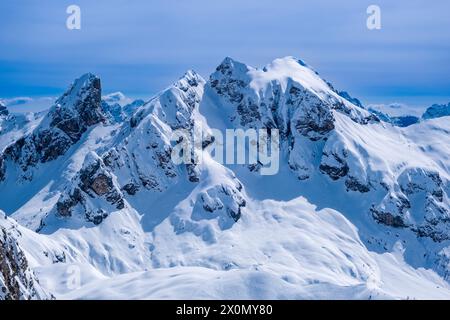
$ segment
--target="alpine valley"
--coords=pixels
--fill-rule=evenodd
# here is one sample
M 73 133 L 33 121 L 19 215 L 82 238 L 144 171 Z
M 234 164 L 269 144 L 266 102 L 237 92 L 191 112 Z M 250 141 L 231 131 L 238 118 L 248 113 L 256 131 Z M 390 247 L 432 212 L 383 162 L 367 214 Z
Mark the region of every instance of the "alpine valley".
M 192 70 L 148 101 L 131 101 L 119 93 L 102 97 L 101 79 L 92 74 L 85 74 L 75 81 L 47 112 L 17 114 L 0 104 L 0 299 L 450 299 L 450 117 L 437 106 L 427 114 L 432 115 L 439 111 L 440 117 L 429 116 L 408 126 L 399 126 L 387 121 L 346 93 L 338 91 L 301 60 L 288 57 L 275 60 L 260 70 L 227 57 L 206 80 Z M 224 165 L 215 161 L 208 150 L 208 140 L 199 148 L 204 161 L 177 165 L 171 161 L 172 133 L 178 129 L 188 130 L 194 136 L 229 129 L 278 129 L 280 138 L 280 163 L 278 175 L 260 175 L 260 165 Z

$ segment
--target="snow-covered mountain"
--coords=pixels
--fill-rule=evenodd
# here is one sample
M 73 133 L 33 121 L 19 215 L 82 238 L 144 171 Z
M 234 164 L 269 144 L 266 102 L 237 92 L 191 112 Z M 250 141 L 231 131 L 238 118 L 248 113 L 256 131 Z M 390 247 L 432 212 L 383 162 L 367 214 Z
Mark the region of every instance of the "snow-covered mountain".
M 0 179 L 0 207 L 9 217 L 0 226 L 19 230 L 7 242 L 19 248 L 23 258 L 5 257 L 7 265 L 26 259 L 28 267 L 22 268 L 32 283 L 21 297 L 29 297 L 30 290 L 36 290 L 35 298 L 177 298 L 267 299 L 338 298 L 363 299 L 392 298 L 450 298 L 450 182 L 449 118 L 428 120 L 403 128 L 391 124 L 365 109 L 350 95 L 336 90 L 306 63 L 291 57 L 275 60 L 260 70 L 227 57 L 206 80 L 191 70 L 176 82 L 145 103 L 123 104 L 102 97 L 100 78 L 90 74 L 78 78 L 47 112 L 24 125 L 16 125 L 6 111 L 0 126 L 16 129 L 1 132 Z M 279 129 L 280 160 L 279 171 L 273 175 L 260 175 L 264 165 L 220 164 L 210 152 L 214 130 L 251 129 Z M 173 134 L 182 129 L 192 137 L 205 137 L 186 164 L 175 164 L 170 157 L 174 148 Z M 10 268 L 2 276 L 15 271 Z
M 426 120 L 429 119 L 433 119 L 437 118 L 450 116 L 450 102 L 448 105 L 442 104 L 443 105 L 435 104 L 428 108 L 427 109 L 422 116 L 422 118 Z
M 49 299 L 55 298 L 43 289 L 34 273 L 30 268 L 26 255 L 21 247 L 19 238 L 23 237 L 22 232 L 29 232 L 25 230 L 15 222 L 7 218 L 4 213 L 0 210 L 0 300 L 26 300 Z
M 125 96 L 122 92 L 115 92 L 102 97 L 102 108 L 110 122 L 122 122 L 129 118 L 137 109 L 146 102 L 140 99 L 134 100 Z

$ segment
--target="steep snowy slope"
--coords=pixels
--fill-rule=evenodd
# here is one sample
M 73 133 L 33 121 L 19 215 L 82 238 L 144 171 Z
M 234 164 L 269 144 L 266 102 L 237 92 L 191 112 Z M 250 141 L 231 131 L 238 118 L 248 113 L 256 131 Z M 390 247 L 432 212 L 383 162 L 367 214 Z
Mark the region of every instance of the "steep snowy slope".
M 18 238 L 22 237 L 21 228 L 17 223 L 6 218 L 4 213 L 0 210 L 0 300 L 26 300 L 51 299 L 54 297 L 44 290 L 33 272 L 30 268 L 25 254 L 19 243 Z
M 450 149 L 441 144 L 449 139 L 450 125 L 442 118 L 403 128 L 394 127 L 344 97 L 302 61 L 289 57 L 278 59 L 260 70 L 226 57 L 207 81 L 192 71 L 128 115 L 123 116 L 124 108 L 115 109 L 101 99 L 100 81 L 95 75 L 85 74 L 73 84 L 38 124 L 6 147 L 0 157 L 0 207 L 19 223 L 22 236 L 15 238 L 44 288 L 59 298 L 187 298 L 450 298 L 450 286 L 446 281 L 450 272 L 449 186 Z M 279 129 L 280 155 L 279 171 L 272 175 L 261 175 L 262 165 L 223 165 L 211 156 L 209 147 L 214 144 L 213 129 L 223 131 L 230 129 Z M 175 164 L 171 157 L 177 142 L 200 137 L 204 138 L 187 157 L 188 163 Z M 173 137 L 182 129 L 185 135 Z
M 442 168 L 403 132 L 387 124 L 382 123 L 372 115 L 337 95 L 328 84 L 319 78 L 317 74 L 302 62 L 289 57 L 284 59 L 278 59 L 261 70 L 251 68 L 227 58 L 212 76 L 206 90 L 206 95 L 201 109 L 212 126 L 225 129 L 229 126 L 241 127 L 276 128 L 280 130 L 282 138 L 282 148 L 287 156 L 290 168 L 297 173 L 300 180 L 309 179 L 317 170 L 329 176 L 332 181 L 343 180 L 347 192 L 372 193 L 385 192 L 385 196 L 381 203 L 374 203 L 371 210 L 375 219 L 381 223 L 396 227 L 410 227 L 421 236 L 429 236 L 438 241 L 448 239 L 449 233 L 447 229 L 448 203 L 446 191 L 448 187 L 448 174 L 446 168 Z M 228 112 L 228 117 L 224 119 L 218 109 L 222 109 Z M 417 195 L 422 197 L 417 204 L 410 199 Z M 417 217 L 411 217 L 415 210 Z M 420 212 L 427 212 L 426 216 Z
M 320 206 L 336 208 L 351 218 L 353 222 L 368 233 L 367 240 L 378 244 L 379 250 L 390 250 L 395 241 L 378 234 L 386 228 L 375 226 L 373 222 L 388 226 L 397 234 L 407 229 L 415 233 L 420 244 L 414 243 L 407 249 L 408 255 L 417 254 L 417 247 L 424 246 L 427 253 L 427 261 L 421 261 L 422 265 L 437 267 L 436 256 L 443 247 L 448 246 L 449 233 L 448 164 L 448 151 L 444 148 L 433 154 L 426 152 L 437 143 L 441 144 L 449 139 L 447 128 L 436 128 L 427 124 L 418 124 L 403 130 L 380 121 L 372 115 L 337 95 L 330 85 L 324 81 L 304 63 L 289 57 L 276 60 L 261 70 L 252 68 L 227 58 L 217 69 L 206 86 L 205 93 L 200 109 L 212 127 L 224 129 L 230 127 L 261 127 L 278 128 L 281 133 L 281 145 L 282 153 L 290 169 L 279 177 L 272 179 L 276 183 L 291 186 L 283 189 L 294 190 L 298 188 L 298 192 L 287 191 L 293 196 L 304 195 Z M 236 171 L 249 191 L 251 185 L 247 182 L 256 180 L 243 171 Z M 301 181 L 289 183 L 289 171 L 293 171 Z M 274 197 L 277 191 L 270 189 L 265 192 L 265 197 Z M 433 145 L 426 143 L 429 133 L 430 137 L 438 135 L 440 140 L 434 138 Z M 411 134 L 422 129 L 424 139 Z M 341 204 L 346 197 L 351 205 L 346 207 Z M 419 258 L 415 257 L 411 259 L 418 263 Z
M 33 113 L 25 113 L 21 114 L 17 113 L 10 113 L 8 109 L 0 106 L 0 134 L 1 138 L 0 143 L 0 150 L 3 151 L 8 145 L 12 144 L 16 141 L 25 135 L 28 134 L 38 125 L 45 115 L 45 112 Z
M 287 151 L 289 165 L 301 180 L 308 179 L 313 171 L 314 155 L 315 151 L 313 145 L 325 141 L 329 133 L 335 129 L 335 112 L 346 115 L 356 123 L 366 124 L 379 121 L 375 116 L 365 110 L 355 106 L 340 96 L 310 68 L 304 62 L 288 57 L 283 59 L 277 59 L 263 69 L 255 69 L 228 58 L 223 61 L 211 78 L 206 88 L 201 110 L 211 127 L 223 130 L 227 128 L 277 128 L 280 132 L 281 149 Z
M 8 176 L 6 171 L 10 163 L 10 167 L 19 166 L 11 169 L 20 169 L 17 173 L 21 179 L 30 180 L 33 178 L 31 168 L 40 163 L 45 163 L 56 159 L 63 154 L 74 144 L 78 142 L 84 132 L 91 126 L 104 120 L 100 107 L 100 80 L 91 74 L 87 74 L 76 81 L 62 97 L 58 99 L 38 126 L 30 134 L 26 135 L 4 150 L 0 162 L 0 181 L 5 180 Z

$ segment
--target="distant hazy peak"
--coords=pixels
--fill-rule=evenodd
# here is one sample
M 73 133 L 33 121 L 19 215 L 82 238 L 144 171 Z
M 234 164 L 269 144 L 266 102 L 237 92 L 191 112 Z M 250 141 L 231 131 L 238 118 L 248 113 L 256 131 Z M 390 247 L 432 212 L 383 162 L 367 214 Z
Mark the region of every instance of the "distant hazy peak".
M 432 119 L 446 116 L 450 116 L 450 103 L 446 105 L 444 104 L 434 104 L 426 110 L 422 117 L 424 119 Z

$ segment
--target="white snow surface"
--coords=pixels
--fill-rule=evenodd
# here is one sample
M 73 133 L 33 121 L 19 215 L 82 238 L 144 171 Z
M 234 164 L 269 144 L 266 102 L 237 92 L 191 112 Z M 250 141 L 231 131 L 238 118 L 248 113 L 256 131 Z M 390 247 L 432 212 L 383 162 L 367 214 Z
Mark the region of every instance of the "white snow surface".
M 376 188 L 365 194 L 346 190 L 343 180 L 333 181 L 317 169 L 321 162 L 336 166 L 336 160 L 322 154 L 346 154 L 350 174 L 365 184 L 382 184 L 398 192 L 407 169 L 437 172 L 444 181 L 450 180 L 450 124 L 447 118 L 435 119 L 400 129 L 384 122 L 362 124 L 355 121 L 369 113 L 343 99 L 304 62 L 288 57 L 276 60 L 261 70 L 233 61 L 235 77 L 246 83 L 245 95 L 258 97 L 259 101 L 268 101 L 272 88 L 279 86 L 284 95 L 292 83 L 299 85 L 316 101 L 345 104 L 349 114 L 332 109 L 334 128 L 325 139 L 314 143 L 299 134 L 294 136 L 300 143 L 293 150 L 283 146 L 280 172 L 274 176 L 261 176 L 245 167 L 218 164 L 203 150 L 203 162 L 194 168 L 199 182 L 189 181 L 187 168 L 162 162 L 161 157 L 170 145 L 170 134 L 179 126 L 190 122 L 201 123 L 204 131 L 237 126 L 229 119 L 233 112 L 231 104 L 212 92 L 210 84 L 192 71 L 138 109 L 130 120 L 123 123 L 94 125 L 60 158 L 33 168 L 33 181 L 18 181 L 14 168 L 8 169 L 6 181 L 0 184 L 0 208 L 19 223 L 20 235 L 17 239 L 42 287 L 59 299 L 450 299 L 450 285 L 445 278 L 445 259 L 433 260 L 447 255 L 449 241 L 436 242 L 418 237 L 410 229 L 398 229 L 376 223 L 368 212 L 372 204 L 389 205 L 381 188 Z M 101 155 L 112 150 L 117 159 L 110 172 L 114 186 L 122 186 L 131 181 L 156 177 L 158 185 L 142 187 L 133 196 L 121 191 L 125 207 L 117 209 L 95 195 L 89 200 L 91 206 L 108 206 L 108 215 L 99 225 L 86 221 L 78 206 L 70 218 L 58 216 L 55 208 L 60 196 L 70 189 L 87 162 L 103 161 Z M 43 118 L 35 117 L 19 129 L 6 131 L 0 137 L 0 150 L 26 132 L 32 131 Z M 308 163 L 309 179 L 303 181 L 292 171 L 292 164 Z M 422 223 L 423 212 L 413 209 L 406 215 L 411 223 Z M 117 93 L 102 98 L 122 101 L 127 98 Z M 240 217 L 236 222 L 228 213 L 240 211 Z M 418 196 L 412 200 L 413 207 L 424 201 Z

